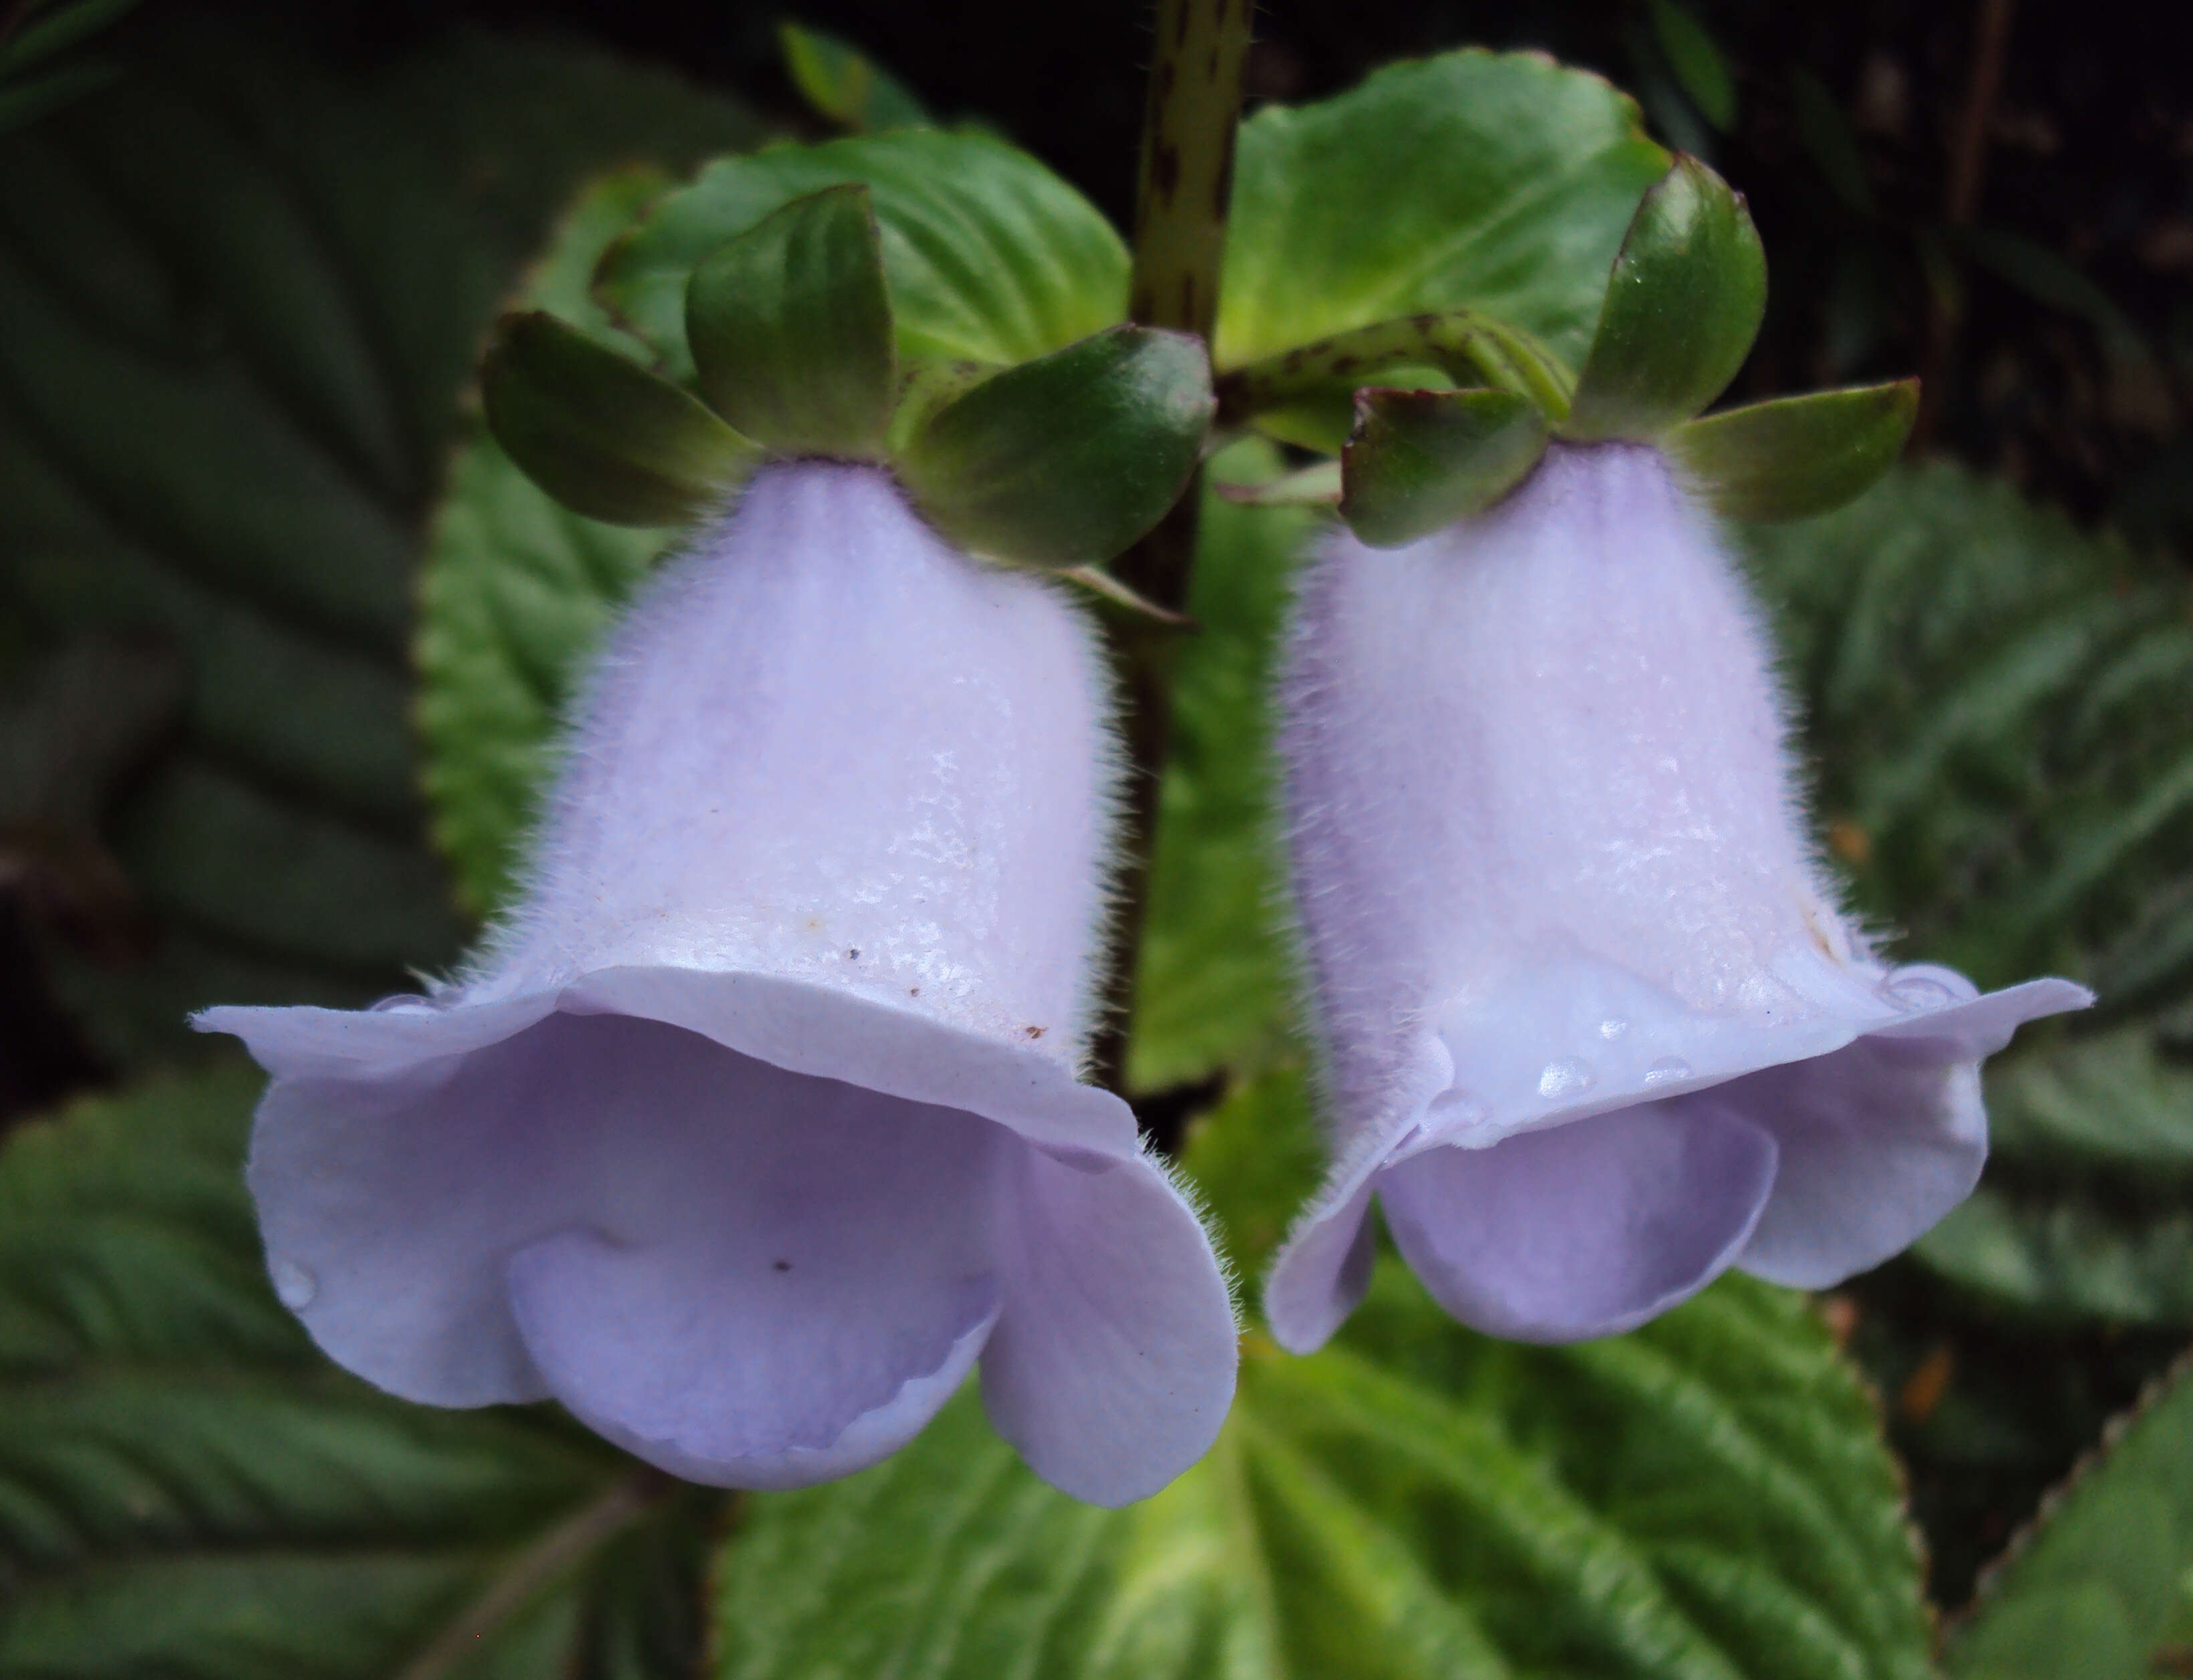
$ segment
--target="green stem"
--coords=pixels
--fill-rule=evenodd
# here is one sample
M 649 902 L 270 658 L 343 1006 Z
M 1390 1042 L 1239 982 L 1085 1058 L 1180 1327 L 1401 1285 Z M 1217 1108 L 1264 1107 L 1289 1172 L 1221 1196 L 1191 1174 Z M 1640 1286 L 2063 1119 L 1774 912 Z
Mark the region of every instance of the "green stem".
M 1251 0 L 1159 0 L 1142 146 L 1130 308 L 1134 319 L 1145 324 L 1195 332 L 1208 341 L 1215 321 L 1240 98 L 1241 67 L 1250 38 Z M 1107 953 L 1105 1007 L 1092 1054 L 1092 1075 L 1114 1090 L 1125 1090 L 1129 1033 L 1161 779 L 1170 736 L 1171 680 L 1177 632 L 1139 615 L 1118 614 L 1107 620 L 1112 657 L 1126 705 L 1127 775 L 1115 914 Z M 1164 521 L 1112 567 L 1121 583 L 1164 613 L 1184 612 L 1192 571 L 1202 485 L 1200 472 Z

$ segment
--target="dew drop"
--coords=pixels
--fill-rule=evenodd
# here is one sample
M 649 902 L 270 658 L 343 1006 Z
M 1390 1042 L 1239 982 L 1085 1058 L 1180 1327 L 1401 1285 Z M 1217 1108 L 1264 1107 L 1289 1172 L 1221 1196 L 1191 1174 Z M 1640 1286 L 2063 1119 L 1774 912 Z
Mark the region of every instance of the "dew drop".
M 1668 1056 L 1658 1059 L 1646 1069 L 1643 1083 L 1648 1087 L 1669 1084 L 1689 1079 L 1694 1071 L 1691 1064 L 1680 1057 Z
M 432 1001 L 425 996 L 415 994 L 396 994 L 379 999 L 369 1006 L 371 1012 L 417 1012 L 432 1009 Z
M 1620 1018 L 1610 1018 L 1599 1023 L 1598 1031 L 1601 1038 L 1610 1041 L 1618 1040 L 1627 1033 L 1630 1025 L 1627 1020 Z
M 1887 989 L 1890 998 L 1900 1006 L 1911 1011 L 1938 1009 L 1955 1001 L 1955 995 L 1948 986 L 1932 978 L 1921 975 L 1892 981 Z
M 1483 1120 L 1486 1112 L 1483 1105 L 1465 1092 L 1450 1090 L 1440 1093 L 1429 1105 L 1426 1118 L 1434 1129 L 1472 1126 Z
M 317 1294 L 318 1281 L 309 1270 L 297 1262 L 282 1255 L 272 1255 L 268 1262 L 269 1273 L 277 1296 L 283 1306 L 293 1311 L 301 1311 L 311 1304 Z
M 1555 1099 L 1574 1096 L 1588 1090 L 1596 1082 L 1590 1068 L 1580 1058 L 1571 1058 L 1548 1064 L 1542 1072 L 1537 1087 L 1541 1098 Z

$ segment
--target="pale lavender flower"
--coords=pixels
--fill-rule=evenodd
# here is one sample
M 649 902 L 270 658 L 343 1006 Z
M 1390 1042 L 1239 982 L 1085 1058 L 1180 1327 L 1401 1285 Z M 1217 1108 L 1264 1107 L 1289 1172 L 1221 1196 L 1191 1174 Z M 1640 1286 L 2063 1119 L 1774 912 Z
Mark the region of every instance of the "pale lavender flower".
M 275 1078 L 257 1117 L 249 1172 L 278 1289 L 335 1360 L 398 1396 L 453 1407 L 553 1396 L 600 1433 L 681 1476 L 753 1488 L 804 1485 L 870 1465 L 916 1434 L 979 1359 L 989 1415 L 1040 1476 L 1080 1498 L 1114 1505 L 1154 1492 L 1206 1449 L 1230 1402 L 1236 1341 L 1226 1282 L 1194 1212 L 1140 1143 L 1125 1104 L 1075 1079 L 1089 1028 L 1114 769 L 1102 662 L 1079 614 L 1040 579 L 976 565 L 930 532 L 880 468 L 811 462 L 772 467 L 650 587 L 616 635 L 583 702 L 522 905 L 461 984 L 370 1010 L 215 1008 L 198 1024 L 240 1035 Z
M 1829 1286 L 1901 1250 L 1972 1190 L 1987 1149 L 1978 1067 L 2023 1021 L 2092 1001 L 2077 985 L 2043 979 L 1984 996 L 1947 969 L 1886 966 L 1847 921 L 1810 849 L 1763 629 L 1736 569 L 1657 450 L 1555 445 L 1529 480 L 1487 513 L 1398 550 L 1377 552 L 1336 530 L 1303 586 L 1282 727 L 1295 880 L 1326 1054 L 1336 1165 L 1274 1269 L 1266 1304 L 1278 1339 L 1303 1351 L 1321 1344 L 1361 1297 L 1373 1253 L 1367 1211 L 1375 1195 L 1403 1257 L 1449 1312 L 1496 1335 L 1555 1342 L 1627 1329 L 1688 1296 L 1729 1265 L 1801 1287 Z

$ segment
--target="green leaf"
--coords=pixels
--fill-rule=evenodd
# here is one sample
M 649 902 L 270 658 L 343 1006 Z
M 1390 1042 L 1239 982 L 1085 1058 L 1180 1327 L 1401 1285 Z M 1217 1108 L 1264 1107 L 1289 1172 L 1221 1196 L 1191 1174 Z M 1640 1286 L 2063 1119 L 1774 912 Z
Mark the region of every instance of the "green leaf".
M 1737 116 L 1737 95 L 1734 81 L 1726 60 L 1711 34 L 1690 9 L 1675 0 L 1649 0 L 1647 9 L 1656 42 L 1686 96 L 1714 128 L 1725 133 L 1733 128 Z
M 847 129 L 859 132 L 926 124 L 930 119 L 919 101 L 903 84 L 850 45 L 833 35 L 787 21 L 778 26 L 787 69 L 799 91 L 817 112 Z
M 1803 755 L 1815 768 L 1829 847 L 1850 866 L 1856 908 L 1874 924 L 1901 929 L 1904 950 L 1961 968 L 1986 988 L 2050 972 L 2088 980 L 2116 1014 L 2178 1006 L 2193 992 L 2193 941 L 2186 937 L 2193 875 L 2193 593 L 2179 569 L 2077 531 L 2065 517 L 2024 504 L 2010 488 L 1939 465 L 1897 470 L 1859 502 L 1807 525 L 1753 530 L 1757 576 L 1778 612 L 1808 726 Z M 2184 1213 L 2192 1080 L 2135 1026 L 2084 1043 L 2031 1029 L 1987 1071 L 1996 1148 L 1980 1193 L 1915 1250 L 1916 1259 L 1996 1311 L 2148 1324 L 2193 1322 L 2193 1227 Z
M 1247 421 L 1280 440 L 1338 454 L 1354 427 L 1356 391 L 1367 386 L 1426 389 L 1486 387 L 1525 395 L 1555 421 L 1566 416 L 1575 376 L 1543 344 L 1525 331 L 1466 310 L 1383 322 L 1298 347 L 1235 370 L 1219 380 L 1222 427 Z
M 416 715 L 427 752 L 422 779 L 432 811 L 433 839 L 453 868 L 460 901 L 483 918 L 507 903 L 551 769 L 556 723 L 589 655 L 673 534 L 660 530 L 616 530 L 567 511 L 518 468 L 477 419 L 455 455 L 447 492 L 429 530 L 415 657 L 422 681 Z M 659 194 L 661 180 L 650 171 L 626 171 L 595 181 L 570 206 L 534 275 L 526 300 L 579 321 L 602 343 L 627 343 L 587 296 L 588 280 L 603 252 Z
M 1918 381 L 1908 381 L 1780 398 L 1728 410 L 1680 426 L 1665 440 L 1665 448 L 1697 483 L 1717 513 L 1733 519 L 1762 521 L 1807 518 L 1834 510 L 1872 486 L 1899 456 L 1916 415 Z
M 272 1294 L 239 1169 L 258 1073 L 225 1058 L 192 1075 L 164 1076 L 21 1128 L 0 1153 L 0 1672 L 47 1680 L 102 1680 L 122 1674 L 260 1680 L 566 1675 L 606 1680 L 689 1674 L 698 1656 L 698 1567 L 720 1496 L 677 1487 L 541 1408 L 446 1412 L 396 1402 L 330 1368 Z
M 759 451 L 689 393 L 543 311 L 505 316 L 482 369 L 482 396 L 488 422 L 498 443 L 526 473 L 563 505 L 593 519 L 619 525 L 655 526 L 684 524 L 725 496 L 757 461 Z
M 713 1673 L 722 1680 L 804 1680 L 816 1674 L 1039 1675 L 1140 1680 L 1534 1674 L 1920 1680 L 1929 1672 L 1917 1564 L 1868 1403 L 1799 1299 L 1736 1278 L 1635 1336 L 1557 1350 L 1501 1346 L 1452 1327 L 1389 1262 L 1350 1341 L 1305 1361 L 1280 1357 L 1252 1338 L 1234 1412 L 1207 1459 L 1152 1500 L 1115 1512 L 1077 1505 L 1038 1483 L 986 1428 L 970 1392 L 888 1464 L 827 1488 L 754 1499 L 718 1563 Z
M 2107 1006 L 2162 1006 L 2193 995 L 2193 948 L 2175 962 L 2151 960 L 2184 914 L 2193 823 L 2193 595 L 2181 569 L 2077 530 L 2064 515 L 2027 504 L 2010 488 L 1940 464 L 1895 470 L 1859 502 L 1815 522 L 1749 530 L 1756 578 L 1777 614 L 1806 725 L 1804 759 L 1813 765 L 1829 847 L 1849 866 L 1857 909 L 1875 925 L 1900 930 L 1902 948 L 1962 969 L 1985 988 L 2052 972 L 2096 983 Z
M 1350 330 L 1415 313 L 1468 308 L 1536 334 L 1573 364 L 1589 341 L 1608 272 L 1640 195 L 1668 169 L 1668 155 L 1645 137 L 1635 104 L 1597 77 L 1560 66 L 1543 55 L 1468 50 L 1386 67 L 1337 98 L 1300 107 L 1267 106 L 1241 126 L 1215 348 L 1218 366 L 1228 370 Z
M 2063 1324 L 2090 1321 L 2121 1325 L 2193 1325 L 2193 1069 L 2160 1052 L 2146 1029 L 2134 1027 L 2006 1058 L 1988 1069 L 1991 1161 L 1983 1188 L 1920 1241 L 1917 1256 L 1931 1270 L 1993 1307 Z
M 781 453 L 872 456 L 880 443 L 896 385 L 891 312 L 885 290 L 878 229 L 865 186 L 832 187 L 798 199 L 730 240 L 694 269 L 687 290 L 686 334 L 703 396 L 741 432 Z
M 1547 417 L 1533 403 L 1511 392 L 1485 390 L 1448 392 L 1366 390 L 1357 396 L 1357 426 L 1343 458 L 1342 516 L 1360 539 L 1373 547 L 1398 548 L 1481 510 L 1505 494 L 1537 463 L 1547 444 Z
M 982 133 L 910 129 L 812 146 L 782 146 L 712 164 L 611 252 L 601 274 L 601 295 L 679 376 L 690 370 L 683 318 L 688 276 L 725 241 L 794 199 L 837 185 L 867 185 L 879 227 L 900 355 L 909 360 L 939 358 L 1006 364 L 1046 354 L 1118 322 L 1125 315 L 1128 253 L 1102 215 L 1070 186 L 1027 154 Z
M 2046 1507 L 2039 1524 L 1986 1585 L 1978 1612 L 1955 1631 L 1944 1655 L 1951 1680 L 2140 1680 L 2182 1671 L 2193 1648 L 2193 1380 L 2182 1365 L 2168 1383 L 2159 1386 L 2135 1415 L 2113 1428 L 2100 1455 Z
M 1763 249 L 1742 199 L 1705 165 L 1684 156 L 1640 204 L 1614 265 L 1604 309 L 1562 433 L 1578 439 L 1651 438 L 1704 409 L 1727 385 L 1744 361 L 1763 316 L 1766 286 Z
M 1131 1035 L 1130 1083 L 1138 1091 L 1153 1092 L 1203 1080 L 1221 1069 L 1252 1067 L 1289 1052 L 1293 971 L 1283 932 L 1269 706 L 1291 578 L 1314 521 L 1302 507 L 1239 507 L 1205 490 L 1188 611 L 1201 629 L 1175 645 L 1171 743 L 1162 784 Z M 1269 481 L 1283 470 L 1272 445 L 1251 439 L 1212 458 L 1211 480 Z
M 53 949 L 53 973 L 109 1056 L 126 1059 L 180 1041 L 186 1010 L 219 1001 L 358 1004 L 455 956 L 461 937 L 443 869 L 425 845 L 409 719 L 409 632 L 418 550 L 484 330 L 576 177 L 610 158 L 653 155 L 674 163 L 750 139 L 752 122 L 677 79 L 553 46 L 461 32 L 361 86 L 180 9 L 135 31 L 127 85 L 69 106 L 0 150 L 0 604 L 46 647 L 103 628 L 157 632 L 188 667 L 181 725 L 105 817 L 102 832 L 160 929 L 157 950 L 123 967 Z
M 1178 498 L 1197 462 L 1214 408 L 1204 346 L 1192 335 L 1123 325 L 991 376 L 931 414 L 897 451 L 895 464 L 908 489 L 941 530 L 972 552 L 1022 563 L 1068 567 L 1108 560 L 1152 527 Z

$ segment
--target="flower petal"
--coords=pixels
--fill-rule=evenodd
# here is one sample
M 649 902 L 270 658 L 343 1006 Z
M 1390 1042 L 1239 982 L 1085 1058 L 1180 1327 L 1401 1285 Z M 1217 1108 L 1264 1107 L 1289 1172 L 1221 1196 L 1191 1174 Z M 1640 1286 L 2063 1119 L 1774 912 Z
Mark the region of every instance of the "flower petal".
M 2001 1047 L 2019 1022 L 2092 1003 L 2091 993 L 2064 981 L 2041 980 L 1955 1004 L 1878 1029 L 1838 1052 L 1810 1062 L 1766 1069 L 1721 1087 L 1728 1100 L 1777 1139 L 1781 1160 L 1774 1193 L 1738 1264 L 1769 1281 L 1806 1288 L 1829 1287 L 1901 1252 L 1972 1191 L 1987 1156 L 1987 1128 L 1978 1070 L 1979 1058 Z M 1926 971 L 1940 976 L 1968 995 L 1970 984 L 1949 971 Z M 1917 970 L 1904 970 L 1898 978 L 1908 987 Z
M 1726 1266 L 1748 1239 L 1773 1185 L 1777 1149 L 1772 1138 L 1707 1092 L 1524 1132 L 1486 1149 L 1434 1148 L 1388 1168 L 1378 1190 L 1398 1247 L 1435 1299 L 1456 1317 L 1491 1333 L 1532 1342 L 1562 1342 L 1618 1333 L 1638 1325 L 1695 1292 Z
M 1154 1494 L 1200 1459 L 1216 1438 L 1234 1390 L 1236 1332 L 1226 1281 L 1189 1205 L 1154 1160 L 1128 1161 L 1022 1148 L 1010 1165 L 1011 1226 L 1000 1246 L 1005 1306 L 982 1362 L 984 1402 L 993 1425 L 1041 1477 L 1074 1497 L 1116 1507 Z
M 457 1406 L 558 1393 L 604 1432 L 719 1465 L 826 1449 L 919 1379 L 945 1380 L 980 1348 L 959 1346 L 997 1310 L 992 1253 L 998 1152 L 1011 1137 L 980 1118 L 776 1069 L 669 1025 L 624 1018 L 558 1015 L 461 1058 L 375 1081 L 278 1081 L 261 1111 L 249 1171 L 278 1281 L 310 1280 L 289 1296 L 321 1346 L 350 1368 L 404 1397 Z
M 603 1017 L 563 1023 L 565 1038 L 587 1043 L 594 1070 L 613 1062 L 628 1075 L 633 1102 L 617 1104 L 595 1167 L 600 1192 L 585 1218 L 518 1250 L 507 1264 L 513 1313 L 531 1356 L 556 1396 L 590 1426 L 661 1467 L 695 1480 L 755 1488 L 798 1486 L 847 1473 L 887 1455 L 917 1433 L 971 1368 L 1000 1306 L 992 1239 L 998 1150 L 1011 1146 L 1006 1134 L 973 1116 L 906 1104 L 850 1086 L 790 1075 L 656 1023 Z

